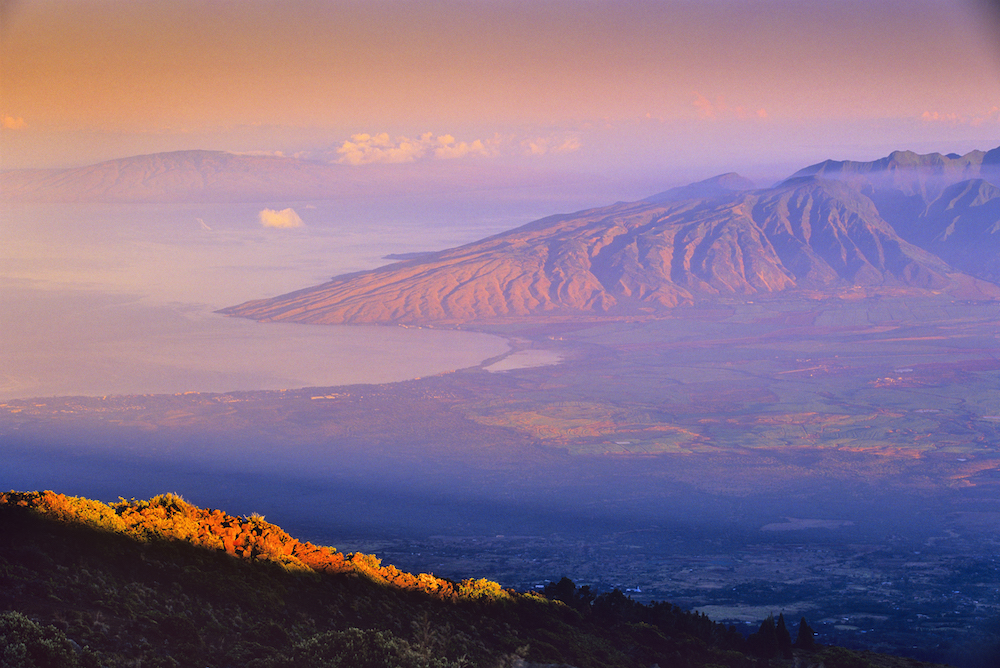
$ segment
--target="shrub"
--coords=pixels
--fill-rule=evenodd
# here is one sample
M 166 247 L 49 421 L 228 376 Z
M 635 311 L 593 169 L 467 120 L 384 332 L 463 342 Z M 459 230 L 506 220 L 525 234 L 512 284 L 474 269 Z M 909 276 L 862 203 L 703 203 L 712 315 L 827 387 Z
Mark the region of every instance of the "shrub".
M 431 658 L 423 656 L 406 641 L 388 632 L 352 628 L 345 631 L 334 631 L 322 633 L 295 645 L 290 655 L 281 658 L 252 662 L 249 668 L 385 668 L 390 666 L 394 668 L 459 668 L 460 664 L 441 658 Z
M 843 648 L 830 646 L 825 648 L 813 656 L 811 660 L 822 662 L 826 668 L 873 668 L 873 664 L 859 654 Z
M 68 639 L 62 632 L 51 626 L 42 627 L 22 614 L 15 612 L 0 613 L 0 668 L 95 668 L 99 665 L 95 656 L 86 648 L 81 648 Z

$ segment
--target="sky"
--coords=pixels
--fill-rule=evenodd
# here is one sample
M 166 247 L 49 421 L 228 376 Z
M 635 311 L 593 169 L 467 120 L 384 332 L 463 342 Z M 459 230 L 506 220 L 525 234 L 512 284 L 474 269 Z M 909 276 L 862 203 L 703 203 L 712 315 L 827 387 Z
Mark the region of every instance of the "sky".
M 194 148 L 283 154 L 346 163 L 452 161 L 455 170 L 468 161 L 594 173 L 627 181 L 686 166 L 705 174 L 765 165 L 794 168 L 826 158 L 874 159 L 896 149 L 961 153 L 1000 145 L 1000 9 L 988 0 L 404 0 L 130 0 L 1 0 L 0 120 L 2 168 L 77 166 L 129 155 Z

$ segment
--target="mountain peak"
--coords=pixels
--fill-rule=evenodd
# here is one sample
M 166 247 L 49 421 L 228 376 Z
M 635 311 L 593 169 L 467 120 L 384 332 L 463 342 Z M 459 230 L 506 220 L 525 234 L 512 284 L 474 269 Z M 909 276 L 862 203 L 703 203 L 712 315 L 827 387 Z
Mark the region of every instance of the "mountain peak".
M 322 324 L 457 323 L 532 318 L 598 317 L 605 318 L 654 316 L 673 308 L 720 298 L 741 298 L 806 290 L 834 295 L 845 289 L 912 291 L 922 294 L 953 291 L 1000 299 L 1000 288 L 957 272 L 937 256 L 901 237 L 862 187 L 853 180 L 829 179 L 822 172 L 800 174 L 769 190 L 736 190 L 748 182 L 737 175 L 725 174 L 642 200 L 547 218 L 480 241 L 378 269 L 334 278 L 328 283 L 267 300 L 260 300 L 225 309 L 221 313 L 265 321 L 278 320 Z
M 756 188 L 756 183 L 734 172 L 729 172 L 683 186 L 676 187 L 646 198 L 643 201 L 652 203 L 721 196 Z
M 840 161 L 829 159 L 798 171 L 793 176 L 815 175 L 840 176 L 870 176 L 883 172 L 892 172 L 900 170 L 926 171 L 936 174 L 956 174 L 968 178 L 967 174 L 978 174 L 981 164 L 991 164 L 984 159 L 989 155 L 991 160 L 1000 160 L 1000 147 L 988 153 L 976 150 L 963 155 L 952 153 L 945 155 L 938 153 L 920 154 L 907 150 L 894 151 L 884 158 L 866 162 L 846 160 Z
M 1000 166 L 1000 147 L 997 147 L 986 152 L 983 156 L 981 165 L 995 167 Z

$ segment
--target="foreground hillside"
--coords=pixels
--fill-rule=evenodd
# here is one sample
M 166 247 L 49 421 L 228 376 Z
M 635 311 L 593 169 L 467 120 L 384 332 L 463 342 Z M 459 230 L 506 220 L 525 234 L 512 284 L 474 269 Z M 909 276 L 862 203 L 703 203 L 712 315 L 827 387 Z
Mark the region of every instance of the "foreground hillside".
M 902 659 L 829 648 L 791 648 L 783 620 L 766 620 L 760 633 L 746 641 L 734 631 L 666 603 L 638 606 L 619 592 L 597 596 L 565 579 L 545 590 L 549 596 L 516 593 L 484 579 L 454 583 L 427 574 L 409 575 L 364 554 L 348 554 L 296 540 L 259 516 L 240 518 L 190 505 L 175 494 L 109 504 L 51 493 L 0 493 L 0 643 L 0 666 L 245 666 L 264 668 L 315 666 L 403 666 L 440 668 L 545 664 L 580 666 L 687 666 L 824 665 L 828 668 L 927 665 Z
M 752 189 L 743 178 L 729 174 L 641 200 L 547 218 L 473 243 L 372 270 L 337 277 L 326 283 L 270 299 L 255 300 L 220 312 L 265 321 L 287 321 L 320 324 L 402 323 L 458 323 L 545 317 L 646 316 L 717 299 L 753 299 L 772 295 L 851 296 L 870 294 L 946 294 L 958 299 L 999 299 L 1000 189 L 985 179 L 995 178 L 1000 149 L 961 156 L 926 155 L 899 152 L 874 163 L 824 163 L 806 169 L 772 188 Z

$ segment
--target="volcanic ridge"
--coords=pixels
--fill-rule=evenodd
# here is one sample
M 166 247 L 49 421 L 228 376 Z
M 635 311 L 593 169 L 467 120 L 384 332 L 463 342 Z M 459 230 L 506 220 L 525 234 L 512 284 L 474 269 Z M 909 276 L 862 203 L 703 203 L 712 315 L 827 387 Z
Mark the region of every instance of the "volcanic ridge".
M 987 152 L 974 151 L 964 156 L 899 152 L 873 162 L 828 161 L 803 169 L 777 185 L 761 189 L 736 174 L 727 174 L 636 201 L 548 217 L 479 241 L 366 271 L 334 277 L 329 282 L 277 297 L 246 302 L 219 312 L 257 320 L 328 324 L 454 324 L 536 318 L 657 316 L 672 309 L 720 299 L 749 299 L 773 295 L 852 296 L 875 294 L 946 294 L 958 299 L 1000 299 L 1000 147 Z

